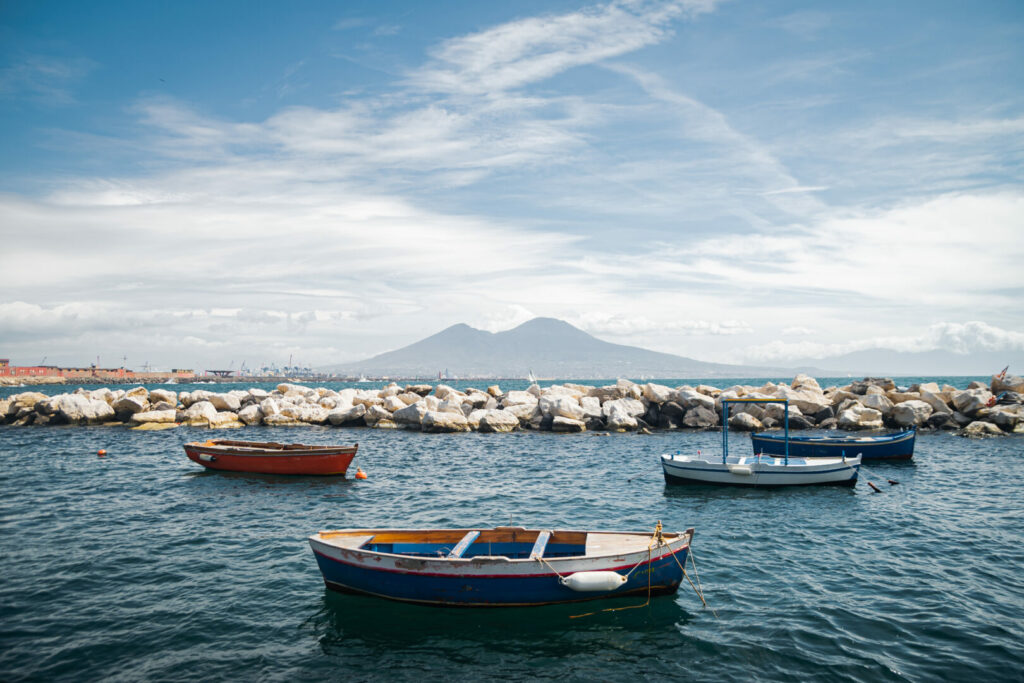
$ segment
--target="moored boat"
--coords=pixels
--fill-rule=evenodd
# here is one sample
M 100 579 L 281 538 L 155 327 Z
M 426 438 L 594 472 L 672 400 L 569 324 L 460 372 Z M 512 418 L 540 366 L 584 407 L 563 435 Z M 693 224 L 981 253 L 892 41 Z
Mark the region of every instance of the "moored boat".
M 788 401 L 781 399 L 736 398 L 722 400 L 723 411 L 722 456 L 697 454 L 693 455 L 661 455 L 661 462 L 666 483 L 674 484 L 728 485 L 732 486 L 769 487 L 819 485 L 855 485 L 862 457 L 858 454 L 846 458 L 845 452 L 836 457 L 807 459 L 802 457 L 792 457 L 789 450 L 788 427 L 785 432 L 782 458 L 765 455 L 743 456 L 728 456 L 728 421 L 729 405 L 736 403 L 784 403 L 788 425 Z
M 225 440 L 209 440 L 205 442 L 191 442 L 184 445 L 185 451 L 189 459 L 209 469 L 224 471 L 290 475 L 344 475 L 357 451 L 358 444 L 347 446 L 330 446 Z
M 707 455 L 702 456 L 662 455 L 662 464 L 666 482 L 674 484 L 728 485 L 737 486 L 766 487 L 816 485 L 856 485 L 861 457 L 815 458 L 775 457 L 765 455 L 720 457 Z
M 844 452 L 848 454 L 859 453 L 865 461 L 886 459 L 893 460 L 906 460 L 912 458 L 917 430 L 912 429 L 892 434 L 873 436 L 850 436 L 812 435 L 790 436 L 788 440 L 789 455 L 806 458 L 841 457 Z M 751 437 L 754 454 L 767 454 L 784 455 L 787 441 L 785 434 L 753 433 Z
M 492 529 L 350 529 L 320 532 L 308 538 L 328 589 L 421 604 L 460 606 L 524 606 L 576 602 L 616 596 L 673 594 L 678 588 L 694 531 L 662 532 L 660 525 L 652 532 L 570 531 L 496 527 Z

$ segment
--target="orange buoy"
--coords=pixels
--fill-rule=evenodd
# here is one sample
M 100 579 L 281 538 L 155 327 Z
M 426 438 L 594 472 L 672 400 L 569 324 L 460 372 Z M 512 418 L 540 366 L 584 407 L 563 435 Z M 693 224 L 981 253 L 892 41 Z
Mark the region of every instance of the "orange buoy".
M 107 453 L 108 452 L 104 449 L 100 449 L 99 451 L 98 449 L 97 455 L 101 457 L 106 455 Z
M 356 480 L 357 479 L 366 479 L 368 478 L 366 473 L 365 473 L 361 470 L 362 469 L 357 467 L 357 471 L 355 475 Z

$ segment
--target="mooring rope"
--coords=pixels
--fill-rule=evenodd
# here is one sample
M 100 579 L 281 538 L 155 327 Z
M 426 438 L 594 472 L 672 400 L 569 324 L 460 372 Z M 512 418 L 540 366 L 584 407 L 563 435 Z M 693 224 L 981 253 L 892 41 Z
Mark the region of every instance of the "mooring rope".
M 652 548 L 657 547 L 665 546 L 669 547 L 670 554 L 675 558 L 675 555 L 664 538 L 662 531 L 662 522 L 658 520 L 650 541 L 647 548 L 648 580 L 646 600 L 643 604 L 613 608 L 608 608 L 593 612 L 576 615 L 569 615 L 573 619 L 592 615 L 603 612 L 619 611 L 629 609 L 641 608 L 649 605 L 651 596 L 652 588 L 651 566 L 652 562 Z M 642 559 L 624 575 L 628 581 L 629 576 L 645 561 Z M 676 561 L 678 565 L 678 559 Z

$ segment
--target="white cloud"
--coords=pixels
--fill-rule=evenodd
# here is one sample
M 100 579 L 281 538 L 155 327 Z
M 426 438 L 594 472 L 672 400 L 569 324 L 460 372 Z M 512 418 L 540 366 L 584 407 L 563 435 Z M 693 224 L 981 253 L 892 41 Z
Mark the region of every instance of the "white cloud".
M 700 320 L 655 319 L 644 316 L 615 314 L 600 312 L 587 312 L 569 319 L 569 321 L 586 331 L 597 336 L 604 335 L 630 337 L 655 332 L 661 333 L 670 332 L 678 333 L 682 336 L 728 336 L 752 333 L 752 328 L 746 322 L 735 320 L 714 321 Z
M 652 67 L 648 47 L 669 42 L 680 18 L 713 8 L 714 2 L 653 3 L 606 3 L 574 12 L 521 19 L 440 43 L 422 66 L 406 70 L 401 83 L 379 83 L 372 97 L 349 91 L 339 105 L 286 107 L 255 121 L 232 120 L 170 98 L 144 98 L 133 111 L 148 134 L 138 140 L 92 140 L 89 154 L 132 147 L 145 162 L 145 174 L 55 179 L 52 193 L 39 197 L 0 196 L 4 246 L 0 253 L 0 333 L 17 330 L 25 345 L 66 335 L 69 348 L 103 344 L 103 329 L 120 329 L 119 343 L 176 352 L 187 334 L 213 353 L 294 353 L 313 363 L 355 360 L 423 337 L 458 321 L 498 332 L 538 315 L 563 318 L 598 336 L 709 360 L 736 362 L 748 338 L 807 337 L 797 346 L 782 340 L 750 351 L 767 359 L 850 346 L 814 342 L 855 337 L 865 343 L 889 338 L 920 343 L 914 331 L 933 320 L 992 320 L 1008 326 L 1019 313 L 1024 195 L 1016 182 L 1023 118 L 989 113 L 950 119 L 898 117 L 858 119 L 826 137 L 793 122 L 799 134 L 757 129 L 761 121 L 723 97 L 697 97 L 700 56 Z M 949 348 L 1002 336 L 949 326 L 933 332 Z M 778 22 L 785 30 L 818 32 L 828 17 L 811 13 Z M 578 68 L 571 95 L 545 81 Z M 834 60 L 781 64 L 818 75 Z M 337 31 L 377 25 L 369 19 L 339 20 Z M 1007 172 L 991 184 L 980 178 L 995 165 Z
M 517 304 L 512 304 L 495 311 L 487 313 L 481 321 L 469 322 L 470 326 L 483 330 L 494 332 L 509 330 L 538 316 L 527 307 Z
M 964 355 L 980 351 L 1024 351 L 1024 333 L 1000 328 L 978 321 L 962 323 L 943 322 L 934 324 L 921 334 L 904 336 L 887 336 L 857 339 L 840 343 L 820 343 L 808 341 L 793 343 L 777 341 L 747 349 L 745 355 L 747 363 L 785 362 L 803 358 L 825 358 L 872 349 L 888 349 L 904 352 L 921 352 L 935 350 L 942 350 Z
M 664 40 L 669 21 L 683 13 L 693 14 L 710 10 L 715 4 L 714 0 L 684 0 L 664 3 L 633 2 L 613 3 L 566 14 L 529 18 L 507 23 L 475 34 L 448 40 L 432 53 L 432 62 L 410 74 L 409 83 L 423 89 L 438 92 L 464 94 L 498 93 L 543 80 L 574 67 L 596 63 Z

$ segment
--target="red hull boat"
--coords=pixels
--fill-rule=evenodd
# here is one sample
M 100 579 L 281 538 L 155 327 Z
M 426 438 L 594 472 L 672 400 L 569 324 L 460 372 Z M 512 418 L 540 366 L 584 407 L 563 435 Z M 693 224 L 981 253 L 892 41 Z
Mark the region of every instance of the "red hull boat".
M 191 442 L 184 445 L 188 458 L 206 468 L 223 471 L 291 475 L 344 475 L 356 453 L 359 444 L 348 446 L 326 446 L 221 440 L 210 440 L 205 442 Z

